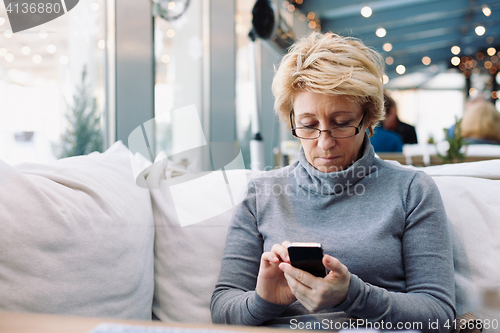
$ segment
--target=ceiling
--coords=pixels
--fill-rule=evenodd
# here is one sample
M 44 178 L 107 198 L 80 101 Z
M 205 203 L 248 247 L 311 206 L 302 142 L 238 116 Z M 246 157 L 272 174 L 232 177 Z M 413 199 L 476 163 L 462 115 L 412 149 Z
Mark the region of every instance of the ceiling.
M 358 37 L 366 44 L 377 49 L 385 58 L 392 57 L 395 62 L 386 65 L 386 72 L 389 78 L 397 77 L 396 66 L 404 64 L 407 73 L 422 72 L 434 75 L 454 67 L 449 60 L 455 55 L 451 53 L 451 46 L 459 46 L 461 50 L 458 56 L 475 56 L 479 52 L 485 53 L 487 48 L 494 47 L 500 52 L 500 0 L 354 0 L 343 1 L 337 0 L 290 0 L 304 15 L 312 11 L 318 19 L 323 32 L 331 31 L 339 34 Z M 372 9 L 372 15 L 366 19 L 360 12 L 365 5 Z M 480 37 L 475 32 L 475 28 L 479 25 L 485 26 L 486 32 Z M 386 35 L 381 38 L 376 36 L 375 31 L 382 26 L 386 31 Z M 488 18 L 482 10 L 483 4 L 491 8 L 491 14 Z M 386 43 L 392 44 L 392 50 L 385 52 L 382 46 Z M 431 64 L 426 66 L 421 59 L 426 56 L 431 59 Z

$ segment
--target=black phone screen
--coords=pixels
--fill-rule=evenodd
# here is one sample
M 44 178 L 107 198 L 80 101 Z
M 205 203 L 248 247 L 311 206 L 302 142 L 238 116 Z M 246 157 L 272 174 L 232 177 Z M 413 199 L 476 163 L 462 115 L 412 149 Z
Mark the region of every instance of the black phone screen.
M 323 251 L 320 243 L 291 243 L 288 247 L 288 251 L 291 263 L 291 265 L 295 267 L 303 270 L 308 272 L 313 275 L 319 277 L 326 277 L 326 270 L 322 262 L 323 255 Z

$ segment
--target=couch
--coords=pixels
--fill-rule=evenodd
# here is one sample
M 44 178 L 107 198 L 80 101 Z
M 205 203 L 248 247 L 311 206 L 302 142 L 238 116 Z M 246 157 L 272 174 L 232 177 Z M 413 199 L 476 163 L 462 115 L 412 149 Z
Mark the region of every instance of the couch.
M 120 141 L 104 152 L 64 159 L 45 165 L 28 163 L 12 166 L 0 161 L 0 310 L 50 313 L 149 320 L 153 317 L 163 321 L 210 323 L 209 301 L 218 275 L 226 233 L 233 207 L 244 197 L 246 181 L 258 173 L 247 170 L 232 170 L 195 174 L 167 164 L 165 159 L 152 164 L 140 156 L 134 156 Z M 454 253 L 457 308 L 459 315 L 470 311 L 493 326 L 500 320 L 500 160 L 421 168 L 432 176 L 440 190 L 454 235 Z M 485 328 L 483 332 L 500 332 L 500 328 Z

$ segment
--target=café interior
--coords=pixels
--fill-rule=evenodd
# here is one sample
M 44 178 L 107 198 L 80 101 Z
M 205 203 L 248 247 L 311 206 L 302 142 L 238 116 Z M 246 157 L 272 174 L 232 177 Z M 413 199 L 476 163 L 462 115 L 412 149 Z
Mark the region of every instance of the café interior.
M 418 166 L 448 163 L 441 158 L 454 143 L 444 133 L 464 115 L 468 101 L 480 99 L 490 101 L 499 109 L 498 101 L 500 40 L 500 2 L 492 0 L 442 0 L 366 1 L 298 0 L 261 2 L 272 7 L 274 22 L 266 36 L 256 35 L 254 27 L 267 17 L 252 14 L 257 1 L 183 1 L 179 0 L 131 1 L 81 0 L 76 7 L 63 16 L 37 27 L 13 35 L 4 6 L 0 10 L 0 26 L 3 31 L 0 52 L 0 92 L 3 102 L 0 106 L 0 158 L 10 164 L 25 162 L 50 162 L 62 157 L 61 147 L 71 122 L 67 116 L 82 93 L 95 103 L 95 113 L 99 121 L 101 151 L 119 139 L 126 144 L 130 133 L 141 124 L 156 118 L 152 145 L 155 157 L 162 151 L 175 160 L 181 144 L 174 133 L 190 130 L 190 125 L 169 115 L 174 110 L 194 104 L 203 133 L 194 133 L 194 140 L 233 143 L 241 150 L 246 168 L 271 169 L 294 163 L 298 149 L 298 141 L 278 119 L 273 109 L 274 99 L 270 88 L 275 69 L 291 43 L 313 31 L 334 33 L 358 38 L 381 54 L 385 62 L 384 89 L 396 101 L 398 120 L 414 127 L 418 142 L 404 143 L 401 151 L 380 151 L 383 157 Z M 464 145 L 458 148 L 463 162 L 496 158 L 500 156 L 499 145 Z M 191 162 L 179 156 L 176 162 L 187 167 Z

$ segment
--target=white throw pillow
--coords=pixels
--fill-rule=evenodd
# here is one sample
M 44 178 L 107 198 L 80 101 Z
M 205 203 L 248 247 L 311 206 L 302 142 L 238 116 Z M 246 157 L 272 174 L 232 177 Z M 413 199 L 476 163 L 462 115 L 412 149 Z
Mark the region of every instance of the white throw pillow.
M 492 320 L 500 318 L 500 310 L 492 308 L 488 303 L 497 302 L 500 292 L 500 181 L 468 177 L 458 177 L 441 176 L 433 178 L 439 188 L 449 220 L 453 226 L 454 240 L 454 253 L 457 305 L 458 316 L 472 310 L 479 318 Z M 496 301 L 491 299 L 496 297 Z
M 146 177 L 151 187 L 151 192 L 155 224 L 155 293 L 153 307 L 154 314 L 162 321 L 168 321 L 202 323 L 211 323 L 210 308 L 211 296 L 218 278 L 227 231 L 234 205 L 241 201 L 242 197 L 246 192 L 248 170 L 233 170 L 225 172 L 230 186 L 226 185 L 222 170 L 195 175 L 189 174 L 171 179 L 158 180 L 164 175 L 164 167 L 160 165 Z
M 23 164 L 13 167 L 0 162 L 0 310 L 19 311 L 139 319 L 150 319 L 154 286 L 153 253 L 154 229 L 149 191 L 136 185 L 127 148 L 118 141 L 107 152 L 63 159 L 47 165 L 35 164 Z

